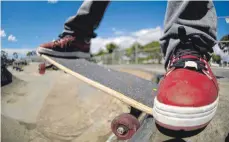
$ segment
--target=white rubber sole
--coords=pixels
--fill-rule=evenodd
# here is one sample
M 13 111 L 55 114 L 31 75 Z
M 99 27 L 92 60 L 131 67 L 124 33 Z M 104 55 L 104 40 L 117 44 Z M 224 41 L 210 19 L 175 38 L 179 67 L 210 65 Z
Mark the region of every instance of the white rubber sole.
M 55 51 L 41 47 L 39 47 L 36 52 L 39 54 L 41 53 L 50 55 L 54 55 L 60 57 L 70 57 L 85 58 L 90 58 L 90 54 L 89 53 L 79 52 L 81 51 L 73 52 L 61 52 Z
M 164 127 L 175 130 L 194 130 L 203 127 L 208 123 L 209 123 L 214 116 L 216 112 L 218 104 L 219 98 L 219 97 L 211 104 L 201 107 L 180 107 L 167 105 L 160 103 L 157 99 L 157 97 L 155 97 L 154 102 L 153 115 L 156 121 L 160 125 L 164 125 L 161 127 Z

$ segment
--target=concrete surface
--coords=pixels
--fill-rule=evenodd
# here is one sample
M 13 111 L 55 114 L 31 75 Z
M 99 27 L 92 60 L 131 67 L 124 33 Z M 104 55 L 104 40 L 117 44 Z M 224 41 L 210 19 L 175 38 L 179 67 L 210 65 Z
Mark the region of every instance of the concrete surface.
M 6 86 L 2 87 L 2 102 L 1 100 L 2 106 L 2 114 L 5 116 L 11 117 L 28 123 L 35 123 L 37 115 L 40 110 L 43 103 L 43 101 L 47 96 L 49 94 L 50 88 L 52 88 L 55 82 L 56 76 L 58 76 L 62 74 L 61 72 L 57 72 L 47 73 L 45 77 L 37 73 L 37 65 L 32 64 L 30 67 L 25 67 L 25 71 L 21 72 L 18 72 L 9 68 L 9 71 L 15 76 L 13 79 L 13 83 L 10 84 Z M 35 101 L 36 103 L 33 102 Z
M 3 142 L 88 142 L 101 142 L 106 141 L 111 133 L 110 127 L 110 123 L 114 117 L 124 112 L 128 112 L 128 107 L 123 103 L 88 85 L 61 71 L 49 71 L 43 76 L 39 75 L 37 68 L 38 64 L 32 64 L 24 68 L 25 72 L 18 72 L 10 70 L 15 77 L 14 82 L 10 85 L 1 88 L 2 90 L 2 111 L 1 115 L 2 125 L 2 131 L 1 138 Z M 216 116 L 206 129 L 194 136 L 185 138 L 179 139 L 164 135 L 160 131 L 156 131 L 151 137 L 151 140 L 155 142 L 164 141 L 170 142 L 175 141 L 189 141 L 193 142 L 198 141 L 212 142 L 210 141 L 224 142 L 229 130 L 229 99 L 228 95 L 229 89 L 229 81 L 225 78 L 221 78 L 219 82 L 220 86 L 220 102 Z M 143 78 L 150 79 L 154 77 L 154 72 L 164 72 L 163 67 L 159 65 L 140 65 L 126 66 L 120 65 L 118 66 L 112 66 L 112 68 L 137 75 Z M 227 71 L 216 68 L 217 75 L 224 76 L 229 76 Z

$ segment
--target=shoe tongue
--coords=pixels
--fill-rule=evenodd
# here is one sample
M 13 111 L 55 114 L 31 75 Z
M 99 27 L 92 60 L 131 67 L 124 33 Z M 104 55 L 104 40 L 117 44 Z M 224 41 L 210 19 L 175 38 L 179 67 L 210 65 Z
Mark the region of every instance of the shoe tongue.
M 201 56 L 200 52 L 199 52 L 194 48 L 192 44 L 182 44 L 178 46 L 175 51 L 175 57 L 178 58 L 190 58 L 188 57 L 193 58 L 200 58 Z

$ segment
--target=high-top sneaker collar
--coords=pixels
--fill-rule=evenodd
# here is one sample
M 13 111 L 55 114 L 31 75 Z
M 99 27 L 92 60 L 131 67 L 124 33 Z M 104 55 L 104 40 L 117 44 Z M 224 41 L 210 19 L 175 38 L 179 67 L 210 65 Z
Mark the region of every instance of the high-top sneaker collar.
M 212 78 L 212 72 L 209 65 L 207 61 L 208 60 L 206 55 L 197 50 L 191 43 L 187 43 L 183 44 L 182 43 L 175 49 L 174 49 L 173 53 L 170 58 L 169 62 L 167 66 L 167 74 L 169 74 L 172 70 L 182 68 L 186 68 L 186 69 L 198 71 L 198 72 L 203 73 L 209 77 L 211 80 Z

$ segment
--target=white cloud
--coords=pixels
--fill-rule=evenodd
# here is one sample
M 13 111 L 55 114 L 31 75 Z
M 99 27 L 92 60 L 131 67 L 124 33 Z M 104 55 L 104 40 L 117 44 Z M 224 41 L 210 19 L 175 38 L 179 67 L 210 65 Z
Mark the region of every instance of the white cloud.
M 161 29 L 159 26 L 155 28 L 142 29 L 138 31 L 131 33 L 135 36 L 143 36 L 149 33 L 153 33 L 156 32 L 161 31 Z
M 98 37 L 92 40 L 91 47 L 91 52 L 94 53 L 98 52 L 100 48 L 101 49 L 105 49 L 106 44 L 111 43 L 111 42 L 116 44 L 121 48 L 126 48 L 131 46 L 135 41 L 135 39 L 133 37 L 129 36 L 120 36 L 118 37 L 108 38 L 104 38 Z
M 48 0 L 48 3 L 54 4 L 58 2 L 58 0 Z
M 1 29 L 0 36 L 1 37 L 6 37 L 6 35 L 5 31 Z
M 122 30 L 117 30 L 116 28 L 112 28 L 113 34 L 116 35 L 122 35 L 126 33 Z
M 8 36 L 8 41 L 16 42 L 17 41 L 16 37 L 11 34 L 11 35 Z
M 162 30 L 160 27 L 156 27 L 156 28 L 143 29 L 127 34 L 127 32 L 125 36 L 123 35 L 118 36 L 110 38 L 106 38 L 98 37 L 94 39 L 92 39 L 91 48 L 91 52 L 94 53 L 98 52 L 100 48 L 101 49 L 105 49 L 106 44 L 110 43 L 112 42 L 116 44 L 122 49 L 128 48 L 129 47 L 135 42 L 137 42 L 141 44 L 142 45 L 144 45 L 150 42 L 154 41 L 158 41 L 161 36 L 162 32 Z M 113 28 L 112 31 L 117 30 Z

